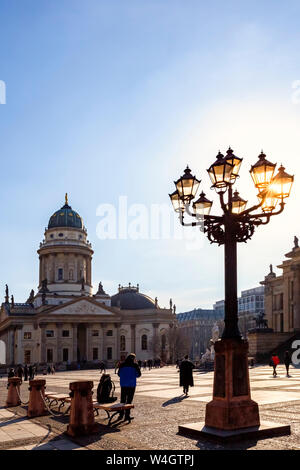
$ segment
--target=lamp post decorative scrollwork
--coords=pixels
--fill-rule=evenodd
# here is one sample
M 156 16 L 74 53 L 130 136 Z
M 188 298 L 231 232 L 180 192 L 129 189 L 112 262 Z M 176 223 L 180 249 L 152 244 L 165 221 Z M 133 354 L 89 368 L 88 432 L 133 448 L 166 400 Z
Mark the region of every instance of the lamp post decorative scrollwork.
M 248 366 L 248 342 L 242 338 L 238 326 L 237 277 L 237 243 L 246 242 L 252 237 L 257 227 L 268 224 L 272 216 L 280 214 L 284 210 L 285 200 L 289 197 L 294 177 L 286 173 L 284 167 L 280 166 L 278 173 L 274 176 L 276 164 L 269 162 L 263 152 L 259 155 L 258 161 L 251 166 L 250 173 L 258 193 L 258 203 L 246 210 L 247 201 L 242 198 L 237 191 L 233 192 L 233 187 L 239 177 L 239 171 L 243 159 L 235 155 L 230 147 L 225 156 L 219 152 L 215 161 L 207 170 L 212 183 L 212 188 L 218 193 L 220 205 L 223 213 L 219 216 L 209 214 L 213 204 L 202 191 L 199 198 L 191 206 L 191 202 L 195 197 L 201 181 L 191 174 L 191 170 L 187 167 L 183 176 L 175 182 L 176 191 L 169 195 L 175 211 L 179 214 L 180 223 L 184 226 L 200 226 L 200 230 L 206 234 L 210 242 L 224 245 L 225 259 L 225 325 L 222 337 L 215 345 L 215 366 L 213 400 L 207 405 L 205 424 L 210 427 L 226 430 L 232 430 L 259 425 L 259 413 L 257 403 L 251 400 Z M 184 221 L 186 214 L 196 220 L 189 222 Z

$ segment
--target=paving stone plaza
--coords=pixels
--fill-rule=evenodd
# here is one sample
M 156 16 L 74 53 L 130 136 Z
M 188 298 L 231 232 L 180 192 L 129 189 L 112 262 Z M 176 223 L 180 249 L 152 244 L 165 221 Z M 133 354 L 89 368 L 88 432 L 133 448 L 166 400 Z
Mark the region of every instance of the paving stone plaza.
M 108 427 L 105 412 L 101 410 L 95 421 L 100 424 L 99 433 L 85 437 L 70 439 L 65 433 L 69 419 L 68 415 L 54 417 L 49 415 L 32 419 L 27 418 L 25 405 L 12 408 L 5 408 L 7 378 L 0 378 L 0 449 L 26 450 L 166 450 L 237 449 L 284 449 L 295 450 L 300 449 L 300 369 L 290 368 L 291 377 L 287 378 L 284 366 L 279 364 L 277 377 L 273 378 L 270 366 L 260 366 L 250 369 L 252 398 L 259 403 L 261 420 L 291 425 L 292 435 L 256 441 L 245 441 L 223 445 L 203 440 L 199 441 L 178 435 L 178 424 L 204 421 L 205 405 L 212 398 L 213 372 L 194 372 L 195 386 L 190 389 L 189 397 L 185 398 L 179 385 L 178 370 L 173 366 L 141 371 L 143 376 L 139 379 L 134 400 L 135 408 L 132 414 L 135 418 L 130 424 L 123 422 Z M 58 372 L 54 375 L 40 376 L 36 378 L 46 378 L 47 391 L 62 393 L 69 393 L 69 383 L 78 380 L 92 380 L 96 389 L 101 374 L 96 370 Z M 28 382 L 23 382 L 21 389 L 21 398 L 24 403 L 28 400 Z M 116 397 L 120 398 L 119 380 L 113 369 L 109 371 L 116 386 Z

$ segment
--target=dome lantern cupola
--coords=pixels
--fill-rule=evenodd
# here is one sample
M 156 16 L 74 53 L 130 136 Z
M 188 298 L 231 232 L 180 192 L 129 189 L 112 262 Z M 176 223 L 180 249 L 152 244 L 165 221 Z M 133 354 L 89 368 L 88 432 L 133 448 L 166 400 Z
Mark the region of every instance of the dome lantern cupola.
M 48 225 L 48 229 L 62 227 L 66 227 L 82 229 L 84 228 L 82 219 L 78 213 L 72 210 L 72 208 L 68 202 L 68 196 L 66 192 L 65 199 L 65 204 L 61 208 L 61 209 L 57 211 L 50 217 Z

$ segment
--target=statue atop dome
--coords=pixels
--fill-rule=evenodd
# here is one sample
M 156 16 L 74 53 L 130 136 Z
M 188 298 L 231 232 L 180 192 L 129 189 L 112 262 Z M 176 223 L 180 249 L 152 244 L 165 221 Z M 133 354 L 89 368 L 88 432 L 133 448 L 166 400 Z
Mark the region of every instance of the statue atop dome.
M 5 294 L 5 303 L 9 303 L 9 289 L 7 284 L 6 283 Z

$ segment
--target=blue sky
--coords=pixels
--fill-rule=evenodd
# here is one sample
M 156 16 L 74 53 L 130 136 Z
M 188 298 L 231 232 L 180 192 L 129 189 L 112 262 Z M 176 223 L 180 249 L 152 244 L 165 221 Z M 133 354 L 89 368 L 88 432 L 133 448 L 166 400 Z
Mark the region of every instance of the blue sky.
M 38 282 L 38 257 L 36 252 L 51 214 L 63 205 L 65 192 L 69 193 L 70 204 L 83 218 L 95 251 L 93 265 L 94 287 L 101 280 L 109 294 L 115 293 L 118 284 L 139 283 L 143 292 L 158 297 L 161 306 L 167 306 L 171 296 L 179 312 L 198 307 L 211 307 L 214 301 L 223 298 L 223 249 L 209 244 L 202 235 L 199 249 L 190 250 L 184 240 L 100 240 L 97 236 L 97 207 L 104 203 L 117 205 L 120 196 L 128 196 L 128 204 L 169 204 L 168 193 L 173 191 L 173 180 L 179 177 L 187 163 L 202 181 L 202 187 L 217 205 L 216 195 L 210 190 L 206 170 L 220 149 L 224 152 L 229 145 L 244 159 L 239 186 L 243 198 L 255 201 L 255 193 L 248 170 L 263 148 L 271 161 L 285 164 L 287 171 L 298 176 L 300 167 L 300 104 L 292 86 L 300 78 L 299 27 L 300 4 L 296 1 L 224 1 L 132 0 L 0 0 L 0 79 L 7 83 L 6 105 L 0 105 L 1 213 L 0 250 L 0 293 L 7 282 L 17 302 L 25 301 L 31 288 L 36 289 Z M 299 195 L 296 183 L 284 213 L 259 230 L 251 241 L 239 247 L 239 290 L 256 286 L 268 272 L 269 264 L 278 265 L 292 246 L 294 234 L 299 235 L 298 208 Z

